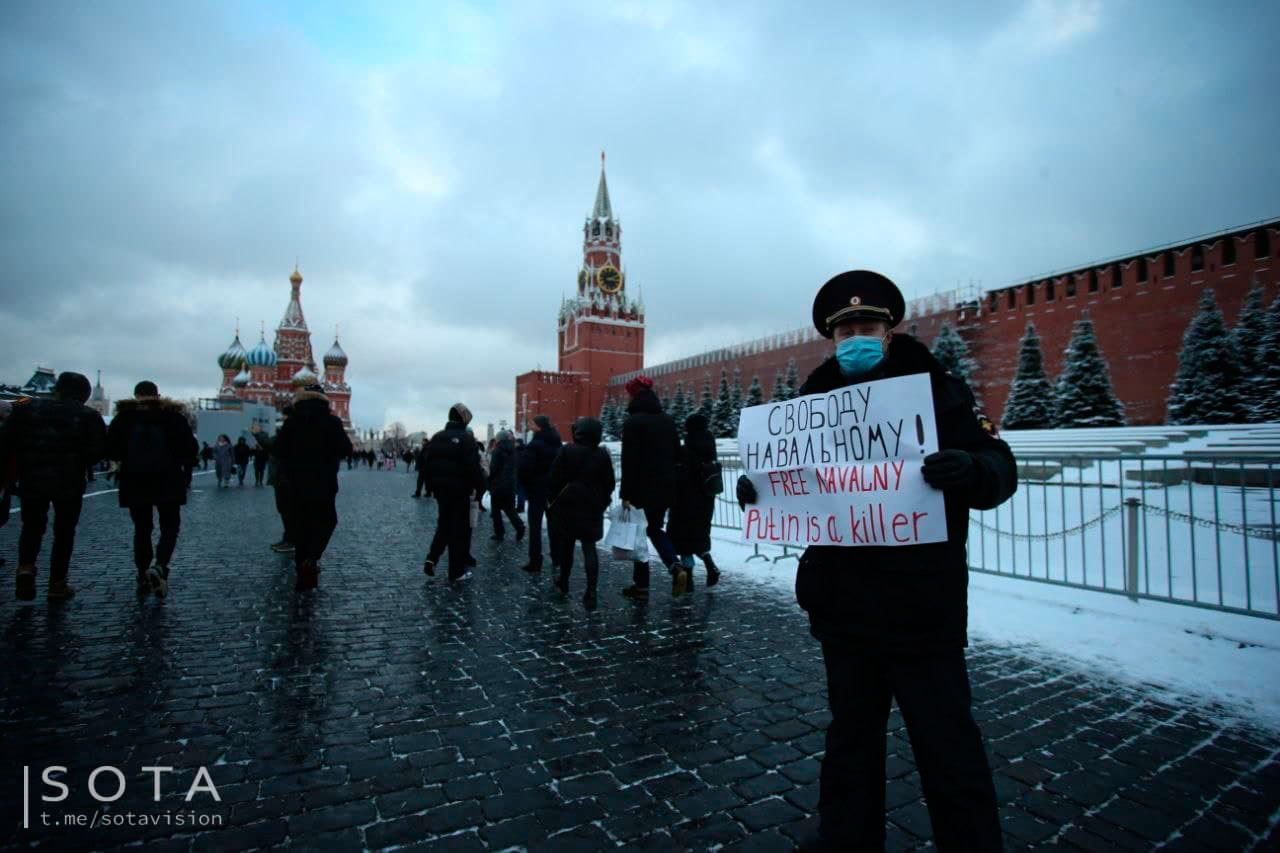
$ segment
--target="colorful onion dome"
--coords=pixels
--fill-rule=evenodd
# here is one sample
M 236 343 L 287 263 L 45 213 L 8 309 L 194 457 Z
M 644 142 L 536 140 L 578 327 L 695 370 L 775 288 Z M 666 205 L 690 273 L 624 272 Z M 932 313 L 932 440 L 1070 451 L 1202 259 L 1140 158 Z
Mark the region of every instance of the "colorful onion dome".
M 247 367 L 242 367 L 241 371 L 233 378 L 233 386 L 237 388 L 243 388 L 249 385 L 251 378 L 249 373 Z
M 249 367 L 275 367 L 277 363 L 277 357 L 274 351 L 265 341 L 265 334 L 263 334 L 255 347 L 246 354 L 246 361 Z
M 335 340 L 332 346 L 323 356 L 323 363 L 327 366 L 341 366 L 345 367 L 348 363 L 348 358 L 335 336 Z
M 292 378 L 291 383 L 294 387 L 301 388 L 318 382 L 318 375 L 308 366 L 304 366 L 296 372 Z
M 228 349 L 222 354 L 217 359 L 220 368 L 227 370 L 238 369 L 244 365 L 246 357 L 246 352 L 241 343 L 237 332 L 235 339 Z

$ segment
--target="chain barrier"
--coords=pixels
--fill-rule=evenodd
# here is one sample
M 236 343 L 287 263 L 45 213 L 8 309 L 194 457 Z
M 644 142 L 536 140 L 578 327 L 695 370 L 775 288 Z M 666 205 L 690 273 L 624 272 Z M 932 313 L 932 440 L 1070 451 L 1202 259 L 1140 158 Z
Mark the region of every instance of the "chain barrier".
M 1272 540 L 1277 539 L 1277 530 L 1269 527 L 1249 526 L 1199 518 L 1188 514 L 1153 506 L 1143 506 L 1148 511 L 1193 525 L 1211 529 L 1217 528 L 1223 531 L 1241 534 L 1247 537 L 1262 538 Z
M 1124 507 L 1120 504 L 1105 511 L 1099 515 L 1079 525 L 1052 533 L 1038 534 L 1027 534 L 1017 533 L 986 524 L 974 517 L 970 517 L 970 524 L 997 535 L 1008 536 L 1018 540 L 1041 541 L 1050 541 L 1085 531 L 1100 524 L 1112 516 L 1118 514 Z

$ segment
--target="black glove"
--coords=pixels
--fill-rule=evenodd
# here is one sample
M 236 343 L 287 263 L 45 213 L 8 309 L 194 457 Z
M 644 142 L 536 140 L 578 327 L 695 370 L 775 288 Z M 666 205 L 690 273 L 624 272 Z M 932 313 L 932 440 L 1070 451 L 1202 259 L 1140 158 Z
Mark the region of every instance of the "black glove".
M 923 461 L 922 473 L 926 483 L 937 489 L 946 489 L 972 485 L 976 475 L 976 465 L 971 455 L 966 450 L 950 449 L 936 452 L 925 457 Z
M 745 505 L 757 503 L 758 497 L 758 493 L 752 481 L 745 475 L 740 475 L 736 487 L 736 495 L 740 508 L 745 510 Z

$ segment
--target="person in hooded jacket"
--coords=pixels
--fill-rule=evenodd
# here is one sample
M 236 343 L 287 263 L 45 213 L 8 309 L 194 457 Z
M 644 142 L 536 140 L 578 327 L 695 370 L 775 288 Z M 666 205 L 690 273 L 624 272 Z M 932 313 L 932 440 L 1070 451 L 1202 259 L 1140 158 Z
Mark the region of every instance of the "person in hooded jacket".
M 555 583 L 557 590 L 567 595 L 575 542 L 581 543 L 587 583 L 582 603 L 590 608 L 596 607 L 599 564 L 596 543 L 603 538 L 603 515 L 612 499 L 615 482 L 612 460 L 608 452 L 600 446 L 603 430 L 601 422 L 593 417 L 579 417 L 572 426 L 573 443 L 562 445 L 550 470 L 548 511 L 551 530 L 557 531 L 551 542 L 560 552 L 553 561 L 559 566 L 559 575 Z
M 119 505 L 129 510 L 134 527 L 134 557 L 138 595 L 153 594 L 163 598 L 168 592 L 171 561 L 179 536 L 181 506 L 185 505 L 198 445 L 182 404 L 161 396 L 155 383 L 145 380 L 135 385 L 134 398 L 117 401 L 115 415 L 107 432 L 106 457 L 118 462 Z M 152 546 L 153 515 L 159 519 L 160 535 L 156 548 Z
M 233 472 L 235 463 L 234 452 L 229 436 L 223 434 L 218 436 L 213 447 L 215 463 L 215 474 L 220 488 L 228 486 Z
M 528 514 L 529 562 L 521 568 L 530 573 L 541 572 L 543 563 L 542 540 L 542 528 L 548 496 L 549 477 L 551 466 L 562 444 L 561 437 L 546 415 L 536 415 L 532 422 L 533 435 L 517 457 L 519 484 L 523 487 L 527 500 Z M 558 551 L 552 547 L 552 561 L 557 557 Z M 548 539 L 552 538 L 552 532 L 548 530 Z
M 497 436 L 495 445 L 489 459 L 488 489 L 491 497 L 490 506 L 493 528 L 493 540 L 500 541 L 506 536 L 502 518 L 504 513 L 515 529 L 515 538 L 518 543 L 525 534 L 525 526 L 515 509 L 517 482 L 515 446 L 512 433 L 503 429 Z
M 297 576 L 296 587 L 299 591 L 314 589 L 318 586 L 319 562 L 338 523 L 336 508 L 339 463 L 353 448 L 340 418 L 331 412 L 329 401 L 320 385 L 312 383 L 295 395 L 292 414 L 285 420 L 274 442 L 273 451 L 278 457 L 283 481 L 289 493 L 285 506 L 291 517 L 286 529 L 292 538 Z
M 810 619 L 810 632 L 822 644 L 832 716 L 820 773 L 819 835 L 801 849 L 843 850 L 883 848 L 885 837 L 885 790 L 886 720 L 895 699 L 906 725 L 921 778 L 936 845 L 942 851 L 999 851 L 1002 843 L 996 797 L 980 731 L 973 717 L 964 649 L 967 644 L 967 537 L 970 509 L 992 509 L 1009 498 L 1016 489 L 1016 462 L 991 421 L 979 412 L 967 384 L 946 371 L 923 344 L 911 336 L 892 332 L 906 310 L 901 292 L 887 277 L 860 269 L 837 275 L 821 287 L 812 306 L 815 328 L 835 343 L 835 354 L 816 368 L 798 391 L 802 395 L 827 392 L 861 382 L 917 374 L 929 375 L 940 450 L 922 458 L 923 481 L 943 493 L 949 539 L 943 542 L 897 546 L 810 546 L 797 567 L 796 597 Z M 745 504 L 758 499 L 753 483 L 744 476 L 738 482 L 738 499 Z
M 696 411 L 685 420 L 685 438 L 678 457 L 675 496 L 671 511 L 668 530 L 673 546 L 689 576 L 689 589 L 693 586 L 694 555 L 698 556 L 706 567 L 708 588 L 719 581 L 720 573 L 710 553 L 711 545 L 710 533 L 715 505 L 715 493 L 708 490 L 707 478 L 719 478 L 716 444 L 708 429 L 708 417 Z
M 36 561 L 47 525 L 51 505 L 54 513 L 48 599 L 55 602 L 71 598 L 75 591 L 66 581 L 86 484 L 86 469 L 103 457 L 106 429 L 101 415 L 84 405 L 91 395 L 90 381 L 82 374 L 66 371 L 58 376 L 50 399 L 21 400 L 14 404 L 0 431 L 0 460 L 13 460 L 16 464 L 22 523 L 18 546 L 18 566 L 15 576 L 17 600 L 33 600 L 36 592 Z
M 470 501 L 483 482 L 476 441 L 466 428 L 473 415 L 467 406 L 460 402 L 449 408 L 446 427 L 431 437 L 427 453 L 427 488 L 436 497 L 438 511 L 437 524 L 423 567 L 425 575 L 434 576 L 436 565 L 447 549 L 449 556 L 448 581 L 468 580 L 472 575 L 469 568 L 470 518 Z
M 664 528 L 667 513 L 675 499 L 676 461 L 680 451 L 680 440 L 674 420 L 665 413 L 648 377 L 638 376 L 629 381 L 625 387 L 631 398 L 622 431 L 620 496 L 624 507 L 641 510 L 646 523 L 646 534 L 672 578 L 672 595 L 681 595 L 686 591 L 689 575 L 678 559 L 671 541 Z M 623 596 L 639 601 L 647 601 L 649 590 L 649 564 L 647 560 L 633 562 L 633 584 L 623 590 Z

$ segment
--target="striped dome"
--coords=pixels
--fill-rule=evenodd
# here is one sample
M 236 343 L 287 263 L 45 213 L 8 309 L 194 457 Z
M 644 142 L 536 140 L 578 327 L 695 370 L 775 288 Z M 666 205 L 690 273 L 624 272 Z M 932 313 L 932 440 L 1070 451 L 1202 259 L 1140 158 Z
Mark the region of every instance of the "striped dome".
M 277 363 L 277 357 L 274 351 L 267 345 L 264 334 L 256 346 L 246 354 L 246 361 L 249 367 L 275 367 Z
M 231 345 L 224 353 L 219 356 L 217 360 L 219 367 L 225 370 L 237 369 L 244 366 L 246 356 L 246 352 L 241 343 L 237 332 L 236 337 Z

